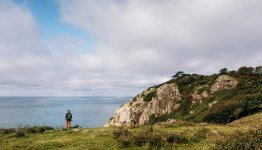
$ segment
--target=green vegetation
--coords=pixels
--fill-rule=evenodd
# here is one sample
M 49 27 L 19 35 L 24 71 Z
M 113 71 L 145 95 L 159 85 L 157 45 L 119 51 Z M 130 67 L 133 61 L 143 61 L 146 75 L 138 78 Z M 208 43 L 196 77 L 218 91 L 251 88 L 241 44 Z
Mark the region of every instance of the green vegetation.
M 216 146 L 217 149 L 230 150 L 248 149 L 261 149 L 262 147 L 261 143 L 262 141 L 262 128 L 258 129 L 252 129 L 246 132 L 240 131 L 239 130 L 235 132 L 227 137 L 224 137 L 224 140 L 220 141 L 217 141 Z
M 0 134 L 10 134 L 14 133 L 16 137 L 26 137 L 27 134 L 32 133 L 39 133 L 43 134 L 45 131 L 50 130 L 54 130 L 54 128 L 49 126 L 33 126 L 33 127 L 25 125 L 26 126 L 20 125 L 19 124 L 18 128 L 4 129 L 0 129 Z
M 173 112 L 165 115 L 159 116 L 151 115 L 149 120 L 150 124 L 166 121 L 169 119 L 181 119 L 189 121 L 198 122 L 221 123 L 223 124 L 231 122 L 242 117 L 257 113 L 262 111 L 262 66 L 254 67 L 256 68 L 243 66 L 236 71 L 230 71 L 226 68 L 221 69 L 219 74 L 215 74 L 207 76 L 195 74 L 186 74 L 182 71 L 177 72 L 170 81 L 169 81 L 154 87 L 156 88 L 164 84 L 176 83 L 182 96 L 181 107 Z M 212 86 L 220 75 L 228 75 L 235 78 L 239 82 L 235 88 L 216 91 L 215 93 L 211 93 L 210 90 Z M 199 102 L 192 104 L 193 99 L 191 95 L 196 91 L 200 96 L 205 90 L 210 96 L 204 98 Z M 150 100 L 151 93 L 146 100 Z
M 152 98 L 156 96 L 156 91 L 155 90 L 151 92 L 150 92 L 145 95 L 144 94 L 143 100 L 146 102 L 148 102 L 152 100 Z
M 25 132 L 25 136 L 17 136 L 16 134 L 17 129 L 0 129 L 0 149 L 77 149 L 94 149 L 98 150 L 109 149 L 202 149 L 241 149 L 244 145 L 244 149 L 257 149 L 261 148 L 261 138 L 262 134 L 261 129 L 262 114 L 258 112 L 258 114 L 243 118 L 239 120 L 235 121 L 228 125 L 215 125 L 204 123 L 199 124 L 190 122 L 180 121 L 173 123 L 159 123 L 152 126 L 141 126 L 121 127 L 99 128 L 94 128 L 90 129 L 86 128 L 77 128 L 68 130 L 66 129 L 55 129 L 51 128 L 42 133 L 40 132 L 32 132 L 28 130 Z M 40 129 L 41 127 L 36 127 Z
M 95 150 L 111 149 L 202 149 L 262 149 L 262 112 L 262 67 L 260 66 L 253 68 L 244 66 L 235 71 L 229 71 L 225 68 L 221 69 L 219 74 L 207 76 L 195 74 L 186 74 L 180 71 L 169 81 L 151 88 L 141 94 L 145 102 L 151 101 L 153 97 L 157 96 L 156 89 L 164 84 L 177 83 L 181 96 L 180 107 L 171 113 L 160 116 L 153 114 L 149 117 L 149 126 L 140 126 L 100 128 L 96 128 L 88 129 L 77 126 L 73 129 L 55 129 L 51 127 L 37 127 L 22 126 L 15 129 L 0 129 L 0 149 L 82 149 L 97 149 Z M 238 82 L 235 88 L 219 90 L 211 94 L 211 88 L 220 75 L 228 75 L 235 78 Z M 209 96 L 202 97 L 200 101 L 193 100 L 192 94 L 197 94 L 201 95 L 205 92 Z M 176 119 L 171 123 L 164 122 L 170 119 Z

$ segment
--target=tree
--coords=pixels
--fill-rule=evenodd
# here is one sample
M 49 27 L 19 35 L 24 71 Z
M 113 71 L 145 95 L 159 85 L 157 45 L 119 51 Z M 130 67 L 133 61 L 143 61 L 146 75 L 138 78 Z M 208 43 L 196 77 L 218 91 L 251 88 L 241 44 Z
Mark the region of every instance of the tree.
M 254 75 L 255 73 L 255 69 L 252 67 L 248 67 L 248 75 Z
M 257 66 L 255 69 L 255 74 L 258 75 L 262 75 L 262 66 Z
M 243 75 L 253 75 L 254 73 L 254 68 L 253 67 L 249 67 L 243 66 L 238 69 L 238 74 Z
M 175 78 L 183 76 L 185 73 L 183 71 L 179 71 L 174 75 L 171 77 L 174 78 L 175 80 Z
M 228 69 L 227 68 L 223 68 L 219 70 L 219 73 L 222 74 L 227 74 L 228 73 Z

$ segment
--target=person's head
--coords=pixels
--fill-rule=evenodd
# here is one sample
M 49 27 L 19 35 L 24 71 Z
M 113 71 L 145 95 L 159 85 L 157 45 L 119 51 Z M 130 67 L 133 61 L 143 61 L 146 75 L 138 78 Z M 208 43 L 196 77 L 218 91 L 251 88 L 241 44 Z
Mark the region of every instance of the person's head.
M 68 110 L 68 113 L 70 113 L 70 110 Z

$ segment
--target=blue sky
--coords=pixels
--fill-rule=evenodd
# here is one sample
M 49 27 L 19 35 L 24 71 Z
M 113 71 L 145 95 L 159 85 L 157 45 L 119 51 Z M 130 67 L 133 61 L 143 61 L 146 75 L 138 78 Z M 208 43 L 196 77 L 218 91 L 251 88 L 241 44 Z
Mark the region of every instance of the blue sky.
M 257 66 L 262 64 L 262 22 L 261 18 L 262 10 L 262 1 L 254 0 L 162 0 L 81 0 L 0 0 L 0 96 L 133 96 L 150 87 L 168 80 L 178 71 L 189 73 L 210 74 L 218 72 L 220 68 L 236 69 L 241 66 Z
M 15 2 L 19 5 L 23 7 L 29 8 L 36 20 L 42 37 L 44 41 L 48 41 L 58 36 L 68 36 L 78 38 L 85 41 L 85 45 L 81 48 L 79 49 L 90 49 L 95 43 L 95 38 L 82 30 L 82 29 L 75 27 L 72 26 L 62 21 L 60 14 L 60 5 L 58 0 L 15 0 Z

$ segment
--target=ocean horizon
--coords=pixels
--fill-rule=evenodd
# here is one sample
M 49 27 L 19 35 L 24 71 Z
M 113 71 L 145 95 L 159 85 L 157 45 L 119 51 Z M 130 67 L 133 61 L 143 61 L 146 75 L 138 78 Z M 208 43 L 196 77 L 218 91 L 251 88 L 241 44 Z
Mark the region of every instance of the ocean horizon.
M 65 126 L 65 121 L 64 121 L 67 110 L 71 111 L 73 115 L 73 119 L 72 126 L 78 125 L 81 127 L 89 128 L 98 127 L 102 127 L 115 113 L 116 109 L 126 102 L 131 98 L 129 97 L 112 97 L 98 96 L 94 97 L 74 96 L 61 96 L 57 97 L 53 96 L 0 96 L 0 128 L 14 128 L 27 125 L 30 126 L 50 126 L 60 128 Z

